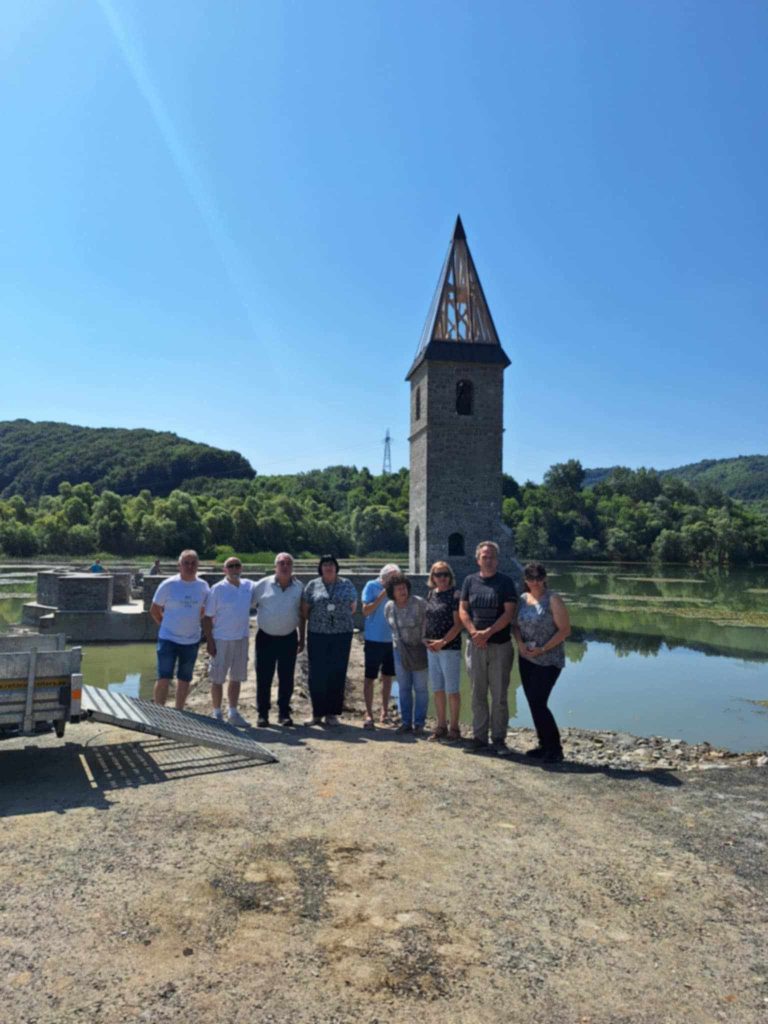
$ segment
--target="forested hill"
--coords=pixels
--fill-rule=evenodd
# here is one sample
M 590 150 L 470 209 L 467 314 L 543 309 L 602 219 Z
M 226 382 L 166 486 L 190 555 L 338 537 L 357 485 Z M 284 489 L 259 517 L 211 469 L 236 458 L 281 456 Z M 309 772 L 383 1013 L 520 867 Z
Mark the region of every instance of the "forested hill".
M 661 477 L 668 476 L 683 480 L 697 488 L 713 486 L 729 497 L 745 501 L 768 501 L 768 456 L 758 455 L 751 455 L 725 459 L 709 459 L 675 468 L 657 471 Z M 589 487 L 606 480 L 617 467 L 585 469 L 584 486 Z
M 55 422 L 36 422 L 20 419 L 0 423 L 0 496 L 22 495 L 26 500 L 35 500 L 45 494 L 56 494 L 60 483 L 66 481 L 73 484 L 89 481 L 97 492 L 106 489 L 121 494 L 136 494 L 143 489 L 149 489 L 153 495 L 164 496 L 191 478 L 253 478 L 255 474 L 249 462 L 236 452 L 223 450 L 188 440 L 169 432 L 159 432 L 147 429 L 90 428 Z

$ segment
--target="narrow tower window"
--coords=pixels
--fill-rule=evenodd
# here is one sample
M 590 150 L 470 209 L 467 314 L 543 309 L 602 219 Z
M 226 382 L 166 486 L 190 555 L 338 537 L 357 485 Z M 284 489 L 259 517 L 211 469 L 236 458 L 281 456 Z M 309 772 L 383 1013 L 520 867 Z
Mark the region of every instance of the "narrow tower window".
M 418 420 L 421 418 L 421 396 L 420 387 L 417 387 L 415 393 L 415 419 Z
M 473 409 L 473 385 L 471 381 L 467 380 L 460 380 L 456 386 L 456 410 L 458 414 L 466 416 L 472 415 Z
M 462 534 L 458 532 L 455 532 L 450 535 L 448 539 L 448 556 L 465 556 L 465 551 L 464 538 Z
M 418 574 L 421 572 L 420 565 L 420 529 L 418 524 L 415 529 L 414 538 L 414 557 L 413 561 L 414 569 L 414 573 Z

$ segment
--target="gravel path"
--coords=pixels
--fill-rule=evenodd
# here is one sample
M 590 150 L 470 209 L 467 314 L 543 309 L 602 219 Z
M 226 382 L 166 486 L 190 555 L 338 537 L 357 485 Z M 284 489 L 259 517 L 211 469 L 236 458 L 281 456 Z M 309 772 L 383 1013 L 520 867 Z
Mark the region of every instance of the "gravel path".
M 338 730 L 259 731 L 281 759 L 278 765 L 250 765 L 226 755 L 92 724 L 71 727 L 64 743 L 52 737 L 5 742 L 0 750 L 0 970 L 5 983 L 2 1020 L 15 1024 L 121 1024 L 134 1021 L 239 1024 L 258 1022 L 515 1022 L 519 1024 L 706 1024 L 717 1021 L 757 1024 L 768 1021 L 768 930 L 765 911 L 768 882 L 768 770 L 757 756 L 733 759 L 708 749 L 618 735 L 568 732 L 568 763 L 544 769 L 517 755 L 504 759 L 395 735 L 392 729 L 362 732 L 355 689 L 351 690 L 348 723 Z M 523 731 L 510 733 L 510 745 L 521 751 L 531 740 Z M 208 696 L 200 679 L 191 704 L 202 711 Z

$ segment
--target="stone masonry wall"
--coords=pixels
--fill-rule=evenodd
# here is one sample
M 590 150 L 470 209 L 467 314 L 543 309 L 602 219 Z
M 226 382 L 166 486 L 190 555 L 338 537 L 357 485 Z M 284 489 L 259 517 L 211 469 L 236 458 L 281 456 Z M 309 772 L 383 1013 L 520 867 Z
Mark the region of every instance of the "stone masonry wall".
M 113 589 L 112 604 L 126 604 L 130 603 L 131 597 L 132 573 L 128 572 L 112 572 L 110 574 L 113 580 Z
M 39 605 L 71 611 L 108 611 L 113 604 L 130 604 L 132 572 L 121 572 L 97 574 L 88 572 L 80 573 L 54 570 L 38 572 L 37 577 L 36 594 Z
M 36 587 L 37 603 L 50 607 L 56 607 L 58 604 L 58 581 L 62 573 L 51 571 L 43 571 L 37 573 L 37 582 Z
M 412 377 L 411 424 L 411 478 L 409 540 L 411 569 L 427 572 L 434 561 L 441 559 L 449 561 L 458 579 L 476 570 L 474 551 L 481 540 L 494 540 L 501 548 L 501 571 L 517 574 L 511 534 L 502 520 L 503 367 L 492 364 L 426 361 Z M 473 409 L 471 415 L 460 415 L 456 409 L 456 385 L 464 379 L 473 384 Z M 460 533 L 464 544 L 464 555 L 449 555 L 449 536 Z M 421 419 L 416 421 L 415 388 L 420 387 Z M 420 548 L 416 552 L 417 528 Z
M 63 611 L 85 612 L 96 611 L 107 611 L 111 609 L 113 594 L 113 580 L 111 575 L 83 573 L 79 574 L 64 575 L 59 578 L 57 607 Z
M 409 500 L 409 568 L 415 573 L 423 573 L 426 560 L 427 530 L 426 511 L 427 507 L 428 451 L 427 417 L 429 406 L 429 399 L 427 383 L 427 364 L 423 363 L 414 374 L 411 383 L 410 456 Z

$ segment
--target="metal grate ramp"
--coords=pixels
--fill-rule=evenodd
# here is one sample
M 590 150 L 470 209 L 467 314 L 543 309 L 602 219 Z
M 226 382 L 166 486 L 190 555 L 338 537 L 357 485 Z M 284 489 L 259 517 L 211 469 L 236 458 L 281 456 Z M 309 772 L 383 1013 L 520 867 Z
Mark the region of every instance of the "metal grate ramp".
M 224 722 L 190 712 L 167 708 L 145 700 L 107 691 L 97 687 L 83 685 L 82 690 L 82 710 L 93 720 L 136 731 L 163 737 L 178 741 L 216 748 L 267 763 L 278 760 L 267 748 L 239 730 Z

